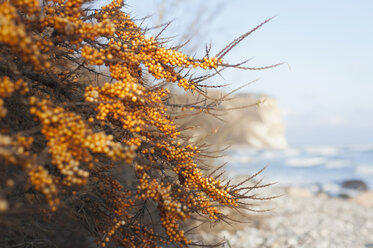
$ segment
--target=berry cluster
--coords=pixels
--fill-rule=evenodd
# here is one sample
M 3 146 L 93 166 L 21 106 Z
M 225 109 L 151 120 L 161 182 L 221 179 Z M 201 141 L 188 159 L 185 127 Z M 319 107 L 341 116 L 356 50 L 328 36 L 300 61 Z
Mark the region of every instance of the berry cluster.
M 148 34 L 126 13 L 122 11 L 124 0 L 115 0 L 98 10 L 90 9 L 84 0 L 44 0 L 42 6 L 38 0 L 12 0 L 0 2 L 0 212 L 15 216 L 11 211 L 39 207 L 41 211 L 35 211 L 37 221 L 58 222 L 60 215 L 67 216 L 86 228 L 85 236 L 94 236 L 99 246 L 148 247 L 158 247 L 165 243 L 172 243 L 179 246 L 188 246 L 191 242 L 181 225 L 194 215 L 199 214 L 211 220 L 219 220 L 223 218 L 220 207 L 225 206 L 235 208 L 240 206 L 238 190 L 226 185 L 212 176 L 207 176 L 197 163 L 204 153 L 184 135 L 181 127 L 174 118 L 180 109 L 173 109 L 168 102 L 171 93 L 164 85 L 174 83 L 187 91 L 202 94 L 200 81 L 182 74 L 181 69 L 192 70 L 197 67 L 206 70 L 215 69 L 224 64 L 220 57 L 196 59 L 166 45 Z M 146 222 L 145 210 L 151 201 L 160 228 L 154 227 L 155 223 Z M 97 71 L 98 66 L 103 66 L 109 75 Z M 22 195 L 18 203 L 14 195 Z M 155 216 L 149 210 L 149 220 Z M 147 81 L 147 76 L 152 77 L 154 82 Z M 23 186 L 24 193 L 18 193 Z

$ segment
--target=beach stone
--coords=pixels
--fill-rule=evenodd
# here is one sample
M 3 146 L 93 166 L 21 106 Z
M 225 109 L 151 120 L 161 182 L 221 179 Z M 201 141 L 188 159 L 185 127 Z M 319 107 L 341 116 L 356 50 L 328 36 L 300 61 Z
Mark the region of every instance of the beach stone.
M 297 238 L 290 237 L 292 238 L 289 238 L 287 242 L 288 244 L 288 245 L 292 246 L 296 246 L 298 243 L 296 239 Z
M 365 192 L 361 193 L 357 196 L 353 198 L 352 197 L 352 201 L 360 205 L 367 207 L 373 207 L 373 191 L 367 191 L 369 192 Z
M 288 194 L 289 196 L 300 197 L 309 198 L 314 196 L 314 195 L 311 190 L 300 188 L 294 187 L 290 187 L 288 190 Z
M 318 193 L 317 196 L 318 197 L 321 199 L 325 199 L 329 198 L 328 194 L 324 192 L 320 192 L 322 193 Z

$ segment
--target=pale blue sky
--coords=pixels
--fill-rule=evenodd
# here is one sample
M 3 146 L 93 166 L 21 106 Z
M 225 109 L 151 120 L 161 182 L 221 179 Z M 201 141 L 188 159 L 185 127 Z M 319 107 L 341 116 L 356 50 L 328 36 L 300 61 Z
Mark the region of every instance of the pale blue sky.
M 312 1 L 268 0 L 257 1 L 241 0 L 222 1 L 218 0 L 188 0 L 182 10 L 175 9 L 166 15 L 166 20 L 175 19 L 171 31 L 180 31 L 179 35 L 186 31 L 178 28 L 203 6 L 207 11 L 213 11 L 219 3 L 224 3 L 216 17 L 201 24 L 204 35 L 198 36 L 201 41 L 200 51 L 204 51 L 205 44 L 211 42 L 213 46 L 212 55 L 233 39 L 254 27 L 269 17 L 277 17 L 267 24 L 238 46 L 227 56 L 227 60 L 232 63 L 254 57 L 249 65 L 261 66 L 284 61 L 289 63 L 291 69 L 286 65 L 275 69 L 257 72 L 230 70 L 224 74 L 225 82 L 231 84 L 231 89 L 259 77 L 260 81 L 248 87 L 244 91 L 268 94 L 275 97 L 284 111 L 287 137 L 290 145 L 307 144 L 341 145 L 350 144 L 373 144 L 373 1 L 369 0 L 330 0 L 326 1 L 316 0 Z M 126 1 L 135 16 L 142 16 L 156 13 L 155 6 L 162 2 L 161 0 Z M 155 23 L 156 15 L 151 20 Z

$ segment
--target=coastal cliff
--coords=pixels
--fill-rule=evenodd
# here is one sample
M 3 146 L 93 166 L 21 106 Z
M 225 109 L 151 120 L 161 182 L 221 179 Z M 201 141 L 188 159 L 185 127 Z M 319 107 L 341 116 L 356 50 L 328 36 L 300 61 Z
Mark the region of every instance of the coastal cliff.
M 191 122 L 196 128 L 190 132 L 194 137 L 202 137 L 208 140 L 210 144 L 219 145 L 247 145 L 256 148 L 270 148 L 281 149 L 287 147 L 284 128 L 283 116 L 276 100 L 270 96 L 251 94 L 248 93 L 244 94 L 231 95 L 219 103 L 217 110 L 209 115 L 197 115 L 182 121 L 185 122 Z M 190 103 L 198 100 L 191 96 L 184 96 L 177 99 L 177 103 Z M 213 99 L 220 99 L 225 95 L 220 92 L 214 91 L 207 95 Z

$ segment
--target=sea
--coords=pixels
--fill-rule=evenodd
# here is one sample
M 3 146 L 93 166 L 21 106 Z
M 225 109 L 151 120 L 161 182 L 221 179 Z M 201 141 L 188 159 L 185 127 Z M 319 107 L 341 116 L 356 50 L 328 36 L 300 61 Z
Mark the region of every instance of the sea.
M 225 151 L 225 155 L 219 162 L 227 162 L 225 169 L 230 176 L 246 175 L 250 175 L 254 174 L 263 168 L 266 169 L 256 178 L 268 183 L 275 183 L 282 186 L 292 186 L 309 188 L 314 191 L 322 191 L 332 195 L 338 195 L 344 193 L 341 187 L 344 181 L 353 180 L 358 180 L 364 183 L 371 189 L 373 189 L 373 145 L 351 145 L 349 146 L 304 146 L 295 148 L 279 149 L 255 149 L 243 146 L 233 147 Z M 348 194 L 355 194 L 356 192 L 348 192 Z

